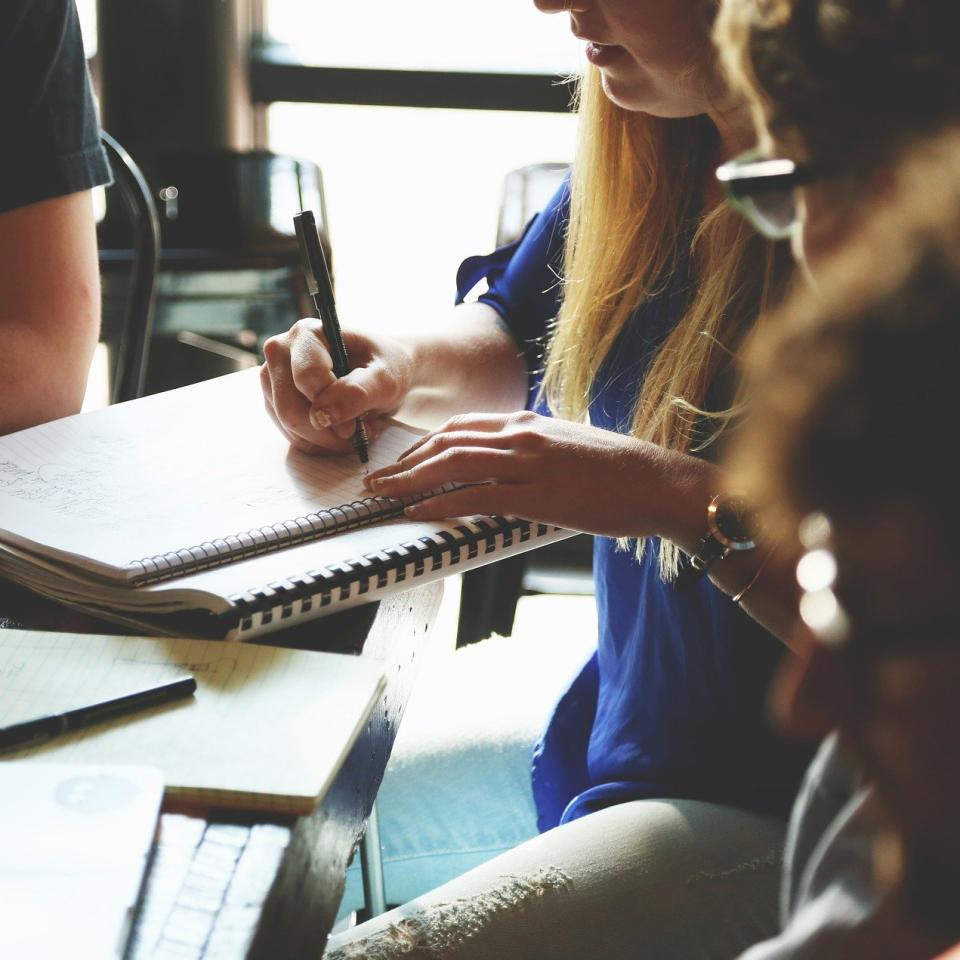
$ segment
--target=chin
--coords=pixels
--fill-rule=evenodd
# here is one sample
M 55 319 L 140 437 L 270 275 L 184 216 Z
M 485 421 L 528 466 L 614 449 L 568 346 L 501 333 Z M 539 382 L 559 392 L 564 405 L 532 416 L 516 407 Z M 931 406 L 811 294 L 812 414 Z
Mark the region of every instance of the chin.
M 605 94 L 610 101 L 625 111 L 641 113 L 660 118 L 671 119 L 695 116 L 704 111 L 692 108 L 689 104 L 680 105 L 667 102 L 656 90 L 636 77 L 622 78 L 601 70 L 601 82 Z

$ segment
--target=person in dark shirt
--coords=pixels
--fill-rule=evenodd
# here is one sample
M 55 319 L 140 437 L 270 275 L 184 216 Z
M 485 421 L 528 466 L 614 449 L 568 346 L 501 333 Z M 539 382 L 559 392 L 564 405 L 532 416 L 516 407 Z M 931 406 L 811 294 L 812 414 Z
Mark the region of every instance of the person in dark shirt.
M 748 375 L 755 410 L 729 466 L 784 539 L 799 536 L 806 551 L 797 568 L 802 622 L 792 641 L 798 655 L 785 662 L 770 698 L 782 726 L 801 738 L 824 741 L 795 804 L 785 857 L 781 933 L 747 952 L 741 960 L 928 960 L 960 938 L 960 753 L 956 745 L 956 703 L 960 680 L 960 645 L 956 631 L 957 515 L 950 507 L 958 484 L 951 438 L 960 409 L 954 374 L 960 340 L 960 134 L 955 128 L 915 148 L 884 180 L 884 196 L 854 238 L 816 271 L 817 289 L 798 296 L 752 345 Z
M 0 7 L 0 127 L 4 132 L 0 168 L 0 434 L 78 412 L 83 399 L 90 362 L 99 332 L 100 298 L 92 188 L 110 182 L 109 164 L 102 148 L 74 0 L 6 0 Z

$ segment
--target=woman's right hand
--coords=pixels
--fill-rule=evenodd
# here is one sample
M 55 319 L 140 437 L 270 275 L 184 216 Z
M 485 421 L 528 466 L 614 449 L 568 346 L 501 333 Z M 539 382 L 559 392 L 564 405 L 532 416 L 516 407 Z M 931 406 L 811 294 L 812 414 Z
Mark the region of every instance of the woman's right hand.
M 344 331 L 344 340 L 353 369 L 341 379 L 334 377 L 331 358 L 319 320 L 307 318 L 297 322 L 287 332 L 270 338 L 264 344 L 265 362 L 261 368 L 261 382 L 268 412 L 294 448 L 309 453 L 341 453 L 349 450 L 357 416 L 365 416 L 370 433 L 377 433 L 377 418 L 394 414 L 410 390 L 413 377 L 413 359 L 410 351 L 397 341 L 356 331 Z

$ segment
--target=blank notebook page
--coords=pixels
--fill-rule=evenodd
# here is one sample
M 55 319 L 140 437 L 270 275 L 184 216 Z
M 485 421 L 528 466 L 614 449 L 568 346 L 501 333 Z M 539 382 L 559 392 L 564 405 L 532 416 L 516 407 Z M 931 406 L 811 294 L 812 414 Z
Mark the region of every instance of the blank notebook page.
M 53 739 L 30 749 L 2 754 L 2 760 L 150 764 L 163 770 L 168 797 L 209 806 L 298 813 L 308 813 L 327 788 L 367 718 L 383 687 L 381 667 L 358 657 L 216 641 L 83 635 L 0 630 L 0 726 L 98 701 L 190 672 L 199 684 L 195 697 L 141 711 Z
M 256 368 L 129 403 L 49 423 L 0 438 L 0 515 L 3 528 L 14 537 L 114 567 L 302 517 L 369 497 L 363 486 L 364 471 L 354 452 L 336 457 L 310 456 L 293 450 L 266 413 Z M 420 434 L 394 423 L 370 444 L 370 470 L 392 463 Z

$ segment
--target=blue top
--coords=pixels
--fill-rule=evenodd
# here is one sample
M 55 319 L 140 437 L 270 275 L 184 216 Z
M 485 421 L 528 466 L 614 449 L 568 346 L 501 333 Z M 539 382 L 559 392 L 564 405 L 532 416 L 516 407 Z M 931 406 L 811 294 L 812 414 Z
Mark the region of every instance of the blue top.
M 649 542 L 639 563 L 633 550 L 620 550 L 613 539 L 597 537 L 594 542 L 594 571 L 598 617 L 598 649 L 559 701 L 534 754 L 533 786 L 541 831 L 611 804 L 637 798 L 691 798 L 724 802 L 762 811 L 787 812 L 807 756 L 772 733 L 764 717 L 765 690 L 784 648 L 706 578 L 683 589 L 661 580 L 656 539 Z M 558 311 L 560 273 L 570 188 L 565 181 L 546 209 L 530 223 L 521 239 L 489 256 L 467 259 L 457 275 L 460 299 L 484 276 L 490 287 L 479 299 L 496 309 L 524 348 L 531 374 L 531 402 L 537 388 L 547 327 Z M 590 406 L 591 423 L 599 427 L 628 434 L 637 393 L 653 353 L 681 316 L 691 285 L 684 269 L 678 269 L 659 297 L 641 306 L 630 319 L 598 375 Z

